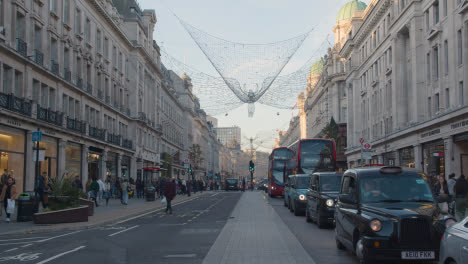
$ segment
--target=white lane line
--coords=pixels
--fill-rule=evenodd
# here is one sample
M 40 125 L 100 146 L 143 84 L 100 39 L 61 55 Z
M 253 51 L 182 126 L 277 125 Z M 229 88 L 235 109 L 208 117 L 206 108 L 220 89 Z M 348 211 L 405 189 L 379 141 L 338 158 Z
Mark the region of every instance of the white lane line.
M 116 222 L 114 225 L 122 224 L 123 223 L 136 219 L 143 217 L 147 215 L 152 214 L 156 212 L 159 212 L 166 209 L 167 208 L 164 207 L 157 209 L 143 214 L 120 221 Z M 171 206 L 176 206 L 199 198 L 202 196 L 198 196 L 200 197 L 195 197 L 191 199 L 187 200 L 177 203 L 176 203 Z
M 29 238 L 22 238 L 12 239 L 0 240 L 0 242 L 7 242 L 11 241 L 24 240 L 28 240 L 39 239 L 48 238 L 46 237 L 33 237 Z
M 163 258 L 192 258 L 196 256 L 196 254 L 178 254 L 174 255 L 167 255 Z
M 21 246 L 22 248 L 31 246 L 32 245 L 34 244 L 29 244 Z
M 135 225 L 135 226 L 128 228 L 112 234 L 108 235 L 110 237 L 114 236 L 123 232 L 125 232 L 138 227 L 140 225 Z
M 219 194 L 220 193 L 216 193 L 212 195 L 210 196 L 213 197 Z
M 60 235 L 53 237 L 48 238 L 36 241 L 34 242 L 43 242 L 51 240 L 57 238 L 66 236 L 74 234 L 81 232 L 81 230 L 73 232 Z
M 17 248 L 13 248 L 11 249 L 3 251 L 5 252 L 9 252 L 19 249 Z
M 18 245 L 25 244 L 33 242 L 39 242 L 37 241 L 28 241 L 26 242 L 20 242 L 8 243 L 0 244 L 0 246 L 14 245 Z
M 64 252 L 49 258 L 37 263 L 38 264 L 43 264 L 51 261 L 67 254 L 75 252 L 81 249 L 87 247 L 85 246 L 81 246 L 79 247 L 69 251 Z

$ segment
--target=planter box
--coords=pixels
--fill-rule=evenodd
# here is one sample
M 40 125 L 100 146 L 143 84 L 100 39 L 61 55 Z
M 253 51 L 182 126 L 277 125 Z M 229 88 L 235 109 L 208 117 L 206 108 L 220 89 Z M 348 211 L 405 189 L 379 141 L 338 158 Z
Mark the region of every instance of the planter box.
M 33 218 L 34 224 L 52 224 L 65 223 L 84 222 L 88 222 L 88 206 L 79 206 L 81 207 L 67 209 L 48 212 L 34 214 Z
M 95 205 L 94 201 L 80 198 L 80 205 L 85 206 L 87 205 L 88 207 L 88 216 L 93 216 L 94 212 L 94 203 Z

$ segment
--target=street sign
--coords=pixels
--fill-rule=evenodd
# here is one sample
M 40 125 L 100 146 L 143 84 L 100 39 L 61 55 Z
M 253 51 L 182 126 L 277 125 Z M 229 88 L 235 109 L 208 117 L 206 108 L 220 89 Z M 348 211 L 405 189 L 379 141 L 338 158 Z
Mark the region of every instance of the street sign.
M 35 142 L 40 142 L 42 138 L 42 132 L 40 131 L 33 131 L 32 134 L 32 141 Z
M 187 169 L 188 169 L 190 164 L 188 163 L 184 163 L 184 168 Z
M 363 146 L 363 149 L 366 150 L 371 150 L 371 145 L 369 143 L 365 143 Z
M 39 160 L 38 161 L 41 162 L 43 162 L 45 159 L 45 150 L 39 150 L 39 158 L 38 156 Z M 37 161 L 37 150 L 34 150 L 33 159 L 34 163 L 35 162 Z
M 362 159 L 367 160 L 371 160 L 372 158 L 372 150 L 363 150 L 362 153 Z
M 361 145 L 364 143 L 364 139 L 362 138 L 360 138 L 359 141 Z

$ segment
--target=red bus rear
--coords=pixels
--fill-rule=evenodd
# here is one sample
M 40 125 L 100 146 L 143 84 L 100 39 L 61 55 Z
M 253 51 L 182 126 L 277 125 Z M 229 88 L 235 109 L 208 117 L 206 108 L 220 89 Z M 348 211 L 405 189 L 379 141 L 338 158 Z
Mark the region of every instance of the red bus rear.
M 294 157 L 294 152 L 289 149 L 285 147 L 280 148 L 275 148 L 272 152 L 269 157 L 268 178 L 268 192 L 269 196 L 282 196 L 284 191 L 284 180 L 285 166 L 288 160 Z
M 328 139 L 301 139 L 290 145 L 288 148 L 294 152 L 294 168 L 287 167 L 292 170 L 292 174 L 310 174 L 316 172 L 333 171 L 337 170 L 335 141 Z

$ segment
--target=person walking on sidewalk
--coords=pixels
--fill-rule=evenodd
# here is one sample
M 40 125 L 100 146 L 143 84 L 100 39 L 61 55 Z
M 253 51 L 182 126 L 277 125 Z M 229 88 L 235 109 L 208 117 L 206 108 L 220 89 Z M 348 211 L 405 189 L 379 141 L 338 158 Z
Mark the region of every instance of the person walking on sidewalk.
M 97 197 L 98 197 L 98 203 L 102 203 L 103 196 L 106 189 L 106 187 L 104 183 L 101 179 L 100 177 L 99 180 L 97 182 L 99 185 L 99 189 Z
M 89 187 L 89 196 L 95 203 L 96 207 L 98 207 L 99 206 L 98 201 L 98 195 L 100 188 L 99 183 L 95 180 L 97 179 L 92 179 L 92 181 Z
M 171 201 L 175 198 L 176 194 L 176 186 L 174 178 L 172 181 L 169 181 L 169 180 L 166 182 L 164 195 L 166 199 L 167 203 L 166 204 L 166 209 L 165 211 L 167 215 L 168 211 L 171 215 L 172 213 Z
M 107 178 L 105 184 L 104 198 L 106 199 L 106 206 L 108 206 L 108 204 L 111 194 L 111 185 L 110 180 L 111 179 Z
M 15 200 L 16 198 L 17 193 L 13 178 L 11 177 L 7 179 L 7 184 L 3 185 L 3 186 L 0 197 L 0 201 L 2 201 L 4 205 L 4 207 L 6 214 L 6 218 L 5 220 L 8 224 L 10 221 L 10 214 L 7 209 L 8 207 L 8 200 Z
M 81 191 L 82 191 L 83 187 L 82 183 L 79 176 L 75 176 L 75 180 L 72 183 L 72 187 L 73 187 Z
M 126 179 L 124 179 L 122 183 L 119 185 L 121 185 L 122 195 L 121 202 L 123 205 L 127 205 L 128 201 L 128 180 Z
M 458 221 L 461 221 L 465 217 L 467 206 L 468 208 L 468 182 L 463 174 L 457 179 L 457 180 L 455 184 L 454 189 L 456 213 L 456 217 Z
M 44 171 L 43 174 L 38 177 L 36 185 L 36 192 L 39 197 L 39 201 L 42 202 L 43 209 L 46 209 L 48 205 L 47 200 L 45 197 L 46 183 L 46 174 Z

